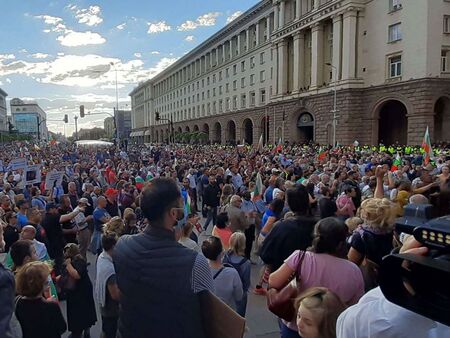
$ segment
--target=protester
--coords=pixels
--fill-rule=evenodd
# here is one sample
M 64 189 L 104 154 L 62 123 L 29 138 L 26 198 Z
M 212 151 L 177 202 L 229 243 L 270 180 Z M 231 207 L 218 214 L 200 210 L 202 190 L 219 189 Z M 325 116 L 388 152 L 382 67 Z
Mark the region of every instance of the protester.
M 10 331 L 14 328 L 11 328 L 10 323 L 14 307 L 15 283 L 13 274 L 9 271 L 3 266 L 2 262 L 0 262 L 0 331 L 7 337 L 12 336 L 13 333 Z M 3 240 L 3 229 L 0 224 L 0 252 L 4 251 L 5 246 L 5 242 Z
M 217 221 L 212 231 L 212 236 L 218 237 L 221 240 L 222 246 L 224 250 L 228 250 L 230 245 L 230 239 L 233 232 L 232 231 L 229 225 L 229 220 L 228 213 L 220 213 L 217 217 Z
M 201 250 L 199 246 L 191 237 L 193 230 L 194 226 L 191 222 L 186 222 L 183 227 L 181 231 L 180 237 L 178 241 L 179 243 L 188 248 L 195 251 L 200 253 L 202 251 Z M 219 214 L 218 219 L 220 216 Z
M 223 248 L 220 239 L 214 236 L 212 236 L 202 243 L 202 250 L 203 254 L 209 261 L 209 263 L 214 282 L 214 292 L 216 296 L 233 309 L 237 311 L 237 303 L 241 301 L 243 296 L 243 286 L 238 271 L 233 266 L 229 266 L 222 264 L 223 252 Z

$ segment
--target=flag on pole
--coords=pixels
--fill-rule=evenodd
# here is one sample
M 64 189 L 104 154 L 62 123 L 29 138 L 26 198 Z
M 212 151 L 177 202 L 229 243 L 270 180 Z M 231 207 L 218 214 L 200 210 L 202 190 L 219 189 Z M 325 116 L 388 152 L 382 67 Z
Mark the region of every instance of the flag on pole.
M 319 151 L 318 160 L 320 161 L 324 161 L 322 160 L 326 159 L 327 155 L 327 151 L 326 150 L 324 151 L 322 147 L 321 147 Z
M 259 172 L 258 173 L 256 178 L 256 182 L 255 187 L 253 192 L 253 196 L 252 200 L 255 201 L 260 200 L 262 199 L 262 195 L 263 185 L 261 176 Z
M 262 150 L 264 146 L 263 141 L 263 134 L 261 134 L 257 147 L 257 151 L 261 151 Z
M 401 165 L 401 158 L 398 152 L 397 153 L 395 160 L 394 158 L 393 165 L 391 167 L 391 172 L 397 171 L 399 166 Z
M 429 129 L 427 125 L 426 131 L 422 142 L 422 147 L 424 154 L 424 162 L 423 160 L 424 165 L 428 165 L 430 163 L 431 159 L 434 155 L 433 154 L 429 132 Z
M 282 140 L 280 137 L 278 144 L 274 150 L 275 153 L 277 153 L 281 152 L 283 147 L 282 144 Z

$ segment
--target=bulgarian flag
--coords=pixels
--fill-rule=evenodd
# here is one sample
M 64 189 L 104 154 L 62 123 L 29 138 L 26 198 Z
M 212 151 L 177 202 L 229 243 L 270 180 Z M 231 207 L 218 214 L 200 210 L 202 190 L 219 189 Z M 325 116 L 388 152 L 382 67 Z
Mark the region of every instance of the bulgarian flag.
M 426 131 L 422 142 L 422 149 L 424 153 L 424 165 L 428 165 L 430 163 L 431 159 L 434 155 L 433 154 L 429 132 L 429 129 L 427 125 Z
M 327 155 L 327 151 L 323 151 L 323 150 L 322 146 L 319 151 L 318 160 L 320 161 L 324 161 L 322 160 L 326 159 Z
M 397 153 L 395 160 L 394 158 L 393 164 L 391 168 L 391 172 L 397 171 L 399 166 L 401 165 L 401 158 L 398 152 Z
M 280 137 L 278 144 L 274 150 L 275 153 L 278 153 L 282 151 L 283 146 L 282 145 L 282 141 Z
M 260 200 L 262 199 L 263 187 L 262 179 L 260 173 L 258 172 L 257 174 L 255 187 L 253 192 L 253 196 L 252 200 L 255 201 Z

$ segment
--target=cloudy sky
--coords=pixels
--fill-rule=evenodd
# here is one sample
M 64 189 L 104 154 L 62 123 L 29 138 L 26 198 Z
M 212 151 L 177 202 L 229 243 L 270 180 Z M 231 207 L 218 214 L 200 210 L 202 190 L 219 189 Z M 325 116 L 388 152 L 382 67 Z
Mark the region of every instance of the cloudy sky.
M 79 1 L 16 0 L 0 0 L 3 15 L 0 21 L 0 87 L 8 93 L 9 100 L 15 97 L 38 102 L 47 113 L 47 119 L 62 121 L 64 114 L 68 114 L 70 122 L 66 127 L 67 136 L 71 135 L 74 129 L 72 116 L 79 111 L 79 105 L 84 104 L 88 111 L 99 113 L 105 111 L 111 112 L 115 104 L 115 78 L 117 70 L 120 109 L 130 109 L 129 93 L 138 82 L 149 79 L 192 49 L 256 3 L 258 0 L 120 0 Z M 94 115 L 79 121 L 79 128 L 102 127 L 105 115 Z M 64 127 L 62 122 L 48 122 L 49 129 L 55 132 L 63 132 Z

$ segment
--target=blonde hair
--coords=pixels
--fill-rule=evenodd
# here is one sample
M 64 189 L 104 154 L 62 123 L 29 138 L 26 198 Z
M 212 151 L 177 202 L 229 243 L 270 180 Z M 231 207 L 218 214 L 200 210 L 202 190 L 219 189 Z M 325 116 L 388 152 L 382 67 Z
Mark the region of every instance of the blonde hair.
M 375 228 L 381 230 L 390 231 L 392 229 L 396 215 L 395 205 L 389 200 L 385 198 L 382 199 L 378 198 L 372 198 L 363 201 L 361 205 L 361 217 L 365 224 L 370 227 Z
M 121 236 L 123 233 L 125 225 L 123 220 L 118 216 L 115 216 L 108 222 L 105 224 L 104 234 L 110 233 L 114 233 L 118 236 Z
M 48 279 L 50 272 L 50 268 L 46 263 L 39 261 L 34 261 L 26 264 L 17 271 L 16 278 L 16 290 L 18 294 L 27 297 L 37 297 L 43 292 L 45 284 Z
M 336 324 L 338 316 L 345 310 L 346 306 L 335 293 L 326 288 L 320 287 L 314 287 L 306 290 L 296 299 L 295 304 L 297 314 L 301 305 L 302 306 L 313 313 L 317 317 L 319 325 L 318 329 L 321 338 L 332 338 L 336 337 Z
M 123 219 L 127 219 L 127 218 L 130 214 L 134 214 L 135 213 L 133 209 L 131 208 L 126 208 L 123 213 Z
M 241 232 L 237 231 L 239 232 L 235 232 L 231 235 L 229 243 L 229 247 L 231 252 L 232 253 L 239 256 L 243 256 L 245 255 L 246 241 L 245 235 Z
M 364 221 L 359 217 L 352 217 L 345 220 L 345 224 L 346 224 L 348 228 L 350 233 L 351 233 L 360 225 L 364 223 Z

